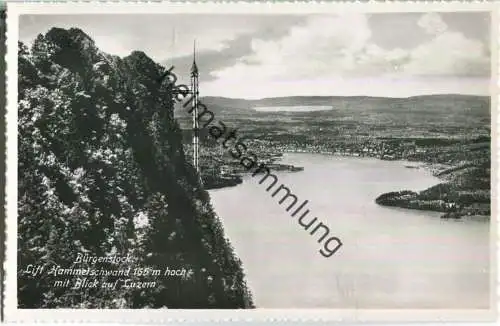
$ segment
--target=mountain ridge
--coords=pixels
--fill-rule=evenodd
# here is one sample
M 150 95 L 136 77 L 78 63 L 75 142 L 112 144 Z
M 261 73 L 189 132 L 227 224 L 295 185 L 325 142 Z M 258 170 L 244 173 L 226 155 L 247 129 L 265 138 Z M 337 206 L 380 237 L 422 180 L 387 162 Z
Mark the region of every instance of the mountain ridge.
M 97 257 L 117 255 L 133 257 L 133 261 L 116 266 L 105 264 L 97 267 L 110 270 L 144 267 L 183 269 L 189 272 L 180 277 L 151 277 L 129 276 L 133 282 L 153 282 L 154 288 L 87 289 L 81 293 L 65 287 L 54 287 L 52 279 L 20 274 L 18 298 L 20 308 L 253 308 L 252 296 L 246 284 L 241 263 L 225 234 L 220 219 L 213 210 L 208 193 L 204 190 L 193 167 L 184 156 L 181 130 L 173 115 L 172 85 L 157 82 L 165 70 L 141 51 L 135 51 L 123 58 L 109 55 L 99 50 L 91 39 L 82 30 L 53 28 L 44 35 L 40 33 L 29 50 L 22 42 L 18 44 L 19 105 L 18 260 L 20 268 L 35 264 L 66 268 L 72 265 L 78 252 Z M 77 268 L 97 268 L 82 262 Z M 119 277 L 110 277 L 107 281 L 120 281 Z
M 354 96 L 296 96 L 274 97 L 259 99 L 245 99 L 211 96 L 200 97 L 201 103 L 205 104 L 208 109 L 214 112 L 247 112 L 245 111 L 255 112 L 255 107 L 304 106 L 331 106 L 342 107 L 357 103 L 364 104 L 385 102 L 390 103 L 400 103 L 420 101 L 423 105 L 435 101 L 489 101 L 491 97 L 478 95 L 452 94 L 434 94 L 432 95 L 422 95 L 398 98 L 388 97 Z

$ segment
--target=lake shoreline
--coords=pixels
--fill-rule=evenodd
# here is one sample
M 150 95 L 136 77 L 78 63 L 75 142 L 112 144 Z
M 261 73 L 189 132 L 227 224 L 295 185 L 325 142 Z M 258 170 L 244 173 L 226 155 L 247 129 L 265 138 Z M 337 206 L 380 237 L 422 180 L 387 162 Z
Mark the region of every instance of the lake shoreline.
M 490 215 L 485 214 L 486 208 L 481 206 L 470 209 L 464 209 L 460 202 L 448 202 L 435 198 L 432 199 L 427 197 L 420 198 L 421 194 L 437 186 L 450 182 L 450 177 L 445 172 L 454 168 L 452 164 L 433 163 L 422 161 L 413 161 L 402 159 L 392 159 L 388 160 L 375 156 L 355 155 L 344 153 L 316 152 L 314 151 L 296 151 L 288 150 L 283 153 L 302 154 L 313 154 L 338 157 L 370 158 L 382 161 L 392 161 L 409 163 L 403 167 L 413 169 L 423 169 L 429 172 L 441 181 L 423 191 L 419 192 L 407 190 L 389 192 L 380 194 L 375 200 L 378 205 L 385 206 L 397 207 L 405 209 L 429 211 L 443 213 L 440 218 L 443 219 L 456 219 L 471 218 L 481 220 L 488 220 Z
M 362 159 L 363 158 L 373 159 L 381 161 L 388 161 L 401 162 L 405 168 L 412 169 L 423 169 L 441 181 L 420 192 L 406 189 L 404 190 L 396 190 L 380 194 L 374 200 L 378 205 L 396 207 L 405 209 L 429 211 L 442 213 L 441 219 L 461 219 L 467 216 L 486 216 L 490 215 L 489 209 L 484 205 L 484 201 L 477 205 L 463 205 L 462 200 L 452 201 L 447 198 L 443 199 L 443 195 L 440 190 L 439 194 L 434 193 L 430 195 L 425 192 L 434 192 L 434 188 L 439 187 L 444 187 L 444 197 L 446 197 L 446 186 L 454 183 L 452 179 L 447 171 L 457 170 L 456 166 L 449 164 L 427 162 L 402 159 L 385 159 L 371 155 L 356 155 L 344 153 L 339 153 L 308 151 L 307 150 L 301 151 L 286 150 L 282 154 L 299 154 L 320 155 L 332 157 L 345 157 Z M 234 187 L 240 185 L 243 181 L 226 185 L 221 184 L 218 188 Z M 271 166 L 270 171 L 301 172 L 302 168 L 297 171 L 293 170 L 281 169 L 274 170 Z M 279 166 L 284 164 L 274 162 L 273 166 Z M 283 156 L 280 156 L 276 161 L 282 161 Z
M 483 273 L 488 263 L 488 223 L 464 220 L 441 220 L 436 212 L 378 206 L 373 200 L 378 194 L 398 188 L 426 189 L 440 181 L 423 169 L 404 168 L 405 163 L 376 160 L 369 158 L 337 157 L 304 153 L 283 155 L 283 163 L 303 166 L 305 171 L 298 173 L 275 172 L 280 181 L 301 199 L 309 199 L 310 218 L 316 217 L 329 227 L 345 244 L 332 258 L 326 259 L 318 254 L 318 241 L 297 227 L 297 219 L 291 219 L 280 204 L 250 175 L 244 177 L 244 183 L 236 187 L 210 191 L 214 209 L 220 217 L 237 254 L 242 260 L 256 306 L 270 309 L 298 306 L 345 307 L 393 307 L 395 302 L 409 308 L 423 304 L 444 306 L 452 308 L 487 305 L 488 276 Z M 466 302 L 455 300 L 465 290 L 468 294 Z M 394 279 L 398 279 L 398 286 L 394 286 Z M 463 289 L 471 283 L 471 289 Z
M 341 157 L 366 158 L 370 158 L 382 161 L 388 161 L 405 162 L 409 163 L 408 166 L 404 166 L 407 168 L 422 168 L 432 173 L 432 175 L 442 180 L 447 180 L 439 174 L 445 170 L 453 167 L 454 166 L 449 164 L 435 163 L 431 163 L 419 160 L 419 161 L 408 160 L 404 159 L 384 159 L 377 156 L 361 155 L 356 155 L 344 153 L 330 152 L 320 152 L 307 150 L 301 151 L 289 150 L 285 150 L 284 153 L 301 154 L 315 154 L 328 156 Z M 416 165 L 409 165 L 414 164 Z

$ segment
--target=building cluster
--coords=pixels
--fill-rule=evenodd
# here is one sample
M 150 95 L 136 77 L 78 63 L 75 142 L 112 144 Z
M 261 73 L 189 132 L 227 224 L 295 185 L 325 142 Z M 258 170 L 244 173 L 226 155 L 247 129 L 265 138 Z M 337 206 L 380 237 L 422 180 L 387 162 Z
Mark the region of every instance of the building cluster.
M 388 160 L 392 160 L 405 159 L 419 153 L 424 153 L 426 149 L 417 147 L 414 142 L 409 141 L 387 140 L 374 139 L 372 140 L 350 141 L 352 140 L 319 143 L 317 142 L 310 142 L 306 143 L 292 142 L 282 143 L 276 146 L 276 149 L 285 152 L 300 152 L 315 153 L 330 154 L 346 156 L 373 157 Z

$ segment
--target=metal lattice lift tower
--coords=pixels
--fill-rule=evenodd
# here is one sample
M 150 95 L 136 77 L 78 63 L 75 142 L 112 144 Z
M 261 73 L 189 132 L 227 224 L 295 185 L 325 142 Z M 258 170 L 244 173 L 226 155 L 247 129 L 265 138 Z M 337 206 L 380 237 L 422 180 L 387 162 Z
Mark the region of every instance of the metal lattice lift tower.
M 192 101 L 193 135 L 193 165 L 200 176 L 199 155 L 199 132 L 200 134 L 198 117 L 199 91 L 199 78 L 198 69 L 196 63 L 196 43 L 194 43 L 193 62 L 191 69 L 191 83 Z

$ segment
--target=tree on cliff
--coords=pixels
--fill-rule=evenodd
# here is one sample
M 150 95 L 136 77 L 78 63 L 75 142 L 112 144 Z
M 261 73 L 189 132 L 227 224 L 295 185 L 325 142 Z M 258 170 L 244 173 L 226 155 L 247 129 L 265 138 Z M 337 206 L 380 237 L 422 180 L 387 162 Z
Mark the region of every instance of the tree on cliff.
M 224 235 L 222 225 L 212 208 L 208 194 L 199 183 L 195 170 L 184 158 L 180 129 L 173 116 L 172 86 L 156 82 L 165 70 L 141 52 L 134 52 L 123 59 L 100 52 L 88 35 L 78 29 L 53 28 L 47 34 L 38 36 L 31 49 L 19 43 L 19 123 L 18 220 L 19 306 L 25 308 L 83 307 L 94 308 L 130 307 L 209 308 L 253 308 L 251 295 L 247 288 L 241 264 Z M 76 290 L 66 287 L 54 287 L 54 277 L 33 277 L 21 272 L 28 264 L 68 267 L 92 267 L 84 264 L 72 265 L 78 252 L 93 256 L 130 255 L 135 259 L 132 265 L 124 263 L 119 268 L 142 266 L 176 269 L 184 268 L 193 271 L 182 277 L 154 277 L 159 286 L 146 289 L 94 289 Z M 117 269 L 115 265 L 101 266 L 102 268 Z

